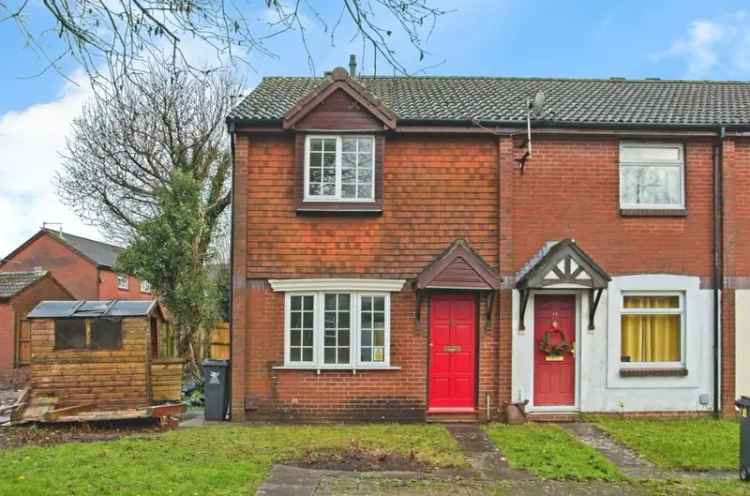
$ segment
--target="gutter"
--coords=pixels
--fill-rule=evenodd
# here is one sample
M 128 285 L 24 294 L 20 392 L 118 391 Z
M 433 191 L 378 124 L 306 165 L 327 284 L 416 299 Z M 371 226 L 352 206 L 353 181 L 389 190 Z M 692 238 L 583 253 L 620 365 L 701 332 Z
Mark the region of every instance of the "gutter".
M 713 293 L 713 309 L 714 313 L 713 336 L 713 415 L 718 418 L 721 412 L 720 403 L 720 362 L 721 312 L 721 293 L 724 287 L 722 270 L 723 254 L 723 206 L 724 202 L 723 193 L 723 143 L 726 136 L 726 128 L 722 126 L 717 130 L 718 143 L 714 146 L 713 175 L 713 275 L 714 284 Z
M 231 404 L 232 398 L 232 358 L 234 330 L 233 310 L 234 304 L 234 257 L 235 217 L 236 213 L 234 208 L 235 180 L 236 171 L 235 148 L 236 127 L 233 120 L 227 118 L 227 127 L 230 139 L 231 161 L 232 166 L 231 183 L 231 195 L 230 206 L 231 210 L 230 221 L 230 296 L 229 319 L 229 340 L 230 360 L 227 377 L 229 396 L 229 419 L 231 420 L 232 411 L 233 409 Z

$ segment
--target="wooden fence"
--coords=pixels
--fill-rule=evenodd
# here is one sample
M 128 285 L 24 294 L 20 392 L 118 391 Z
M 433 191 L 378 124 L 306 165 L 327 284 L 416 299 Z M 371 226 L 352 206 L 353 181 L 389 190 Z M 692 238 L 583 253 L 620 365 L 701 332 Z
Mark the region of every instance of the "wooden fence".
M 210 348 L 210 358 L 226 360 L 230 359 L 230 337 L 229 322 L 219 322 L 211 333 Z

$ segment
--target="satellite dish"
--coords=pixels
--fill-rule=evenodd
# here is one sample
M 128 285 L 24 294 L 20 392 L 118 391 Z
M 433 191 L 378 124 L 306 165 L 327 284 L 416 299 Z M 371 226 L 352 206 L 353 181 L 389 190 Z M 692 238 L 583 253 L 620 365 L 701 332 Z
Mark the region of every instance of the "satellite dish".
M 538 117 L 538 116 L 542 115 L 544 107 L 546 97 L 543 91 L 539 90 L 536 94 L 531 105 L 531 109 L 534 114 Z

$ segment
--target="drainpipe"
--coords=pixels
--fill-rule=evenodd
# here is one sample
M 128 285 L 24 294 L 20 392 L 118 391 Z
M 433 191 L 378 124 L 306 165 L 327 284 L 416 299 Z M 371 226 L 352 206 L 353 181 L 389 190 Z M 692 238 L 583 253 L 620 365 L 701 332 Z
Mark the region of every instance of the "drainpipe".
M 230 284 L 229 333 L 229 343 L 230 357 L 229 368 L 227 376 L 229 395 L 229 419 L 231 420 L 233 408 L 231 404 L 232 400 L 232 358 L 234 326 L 233 317 L 234 295 L 234 230 L 235 222 L 234 199 L 234 193 L 236 169 L 235 164 L 235 135 L 236 126 L 233 120 L 227 119 L 227 127 L 230 140 L 231 162 L 232 171 L 231 175 L 230 218 Z
M 714 326 L 713 359 L 714 363 L 713 372 L 713 415 L 718 418 L 720 414 L 720 359 L 719 352 L 721 332 L 721 303 L 720 299 L 723 288 L 723 275 L 722 270 L 723 252 L 722 248 L 723 222 L 723 159 L 723 143 L 726 133 L 725 127 L 721 126 L 718 131 L 718 143 L 714 146 L 713 175 L 713 277 L 714 284 L 713 293 Z

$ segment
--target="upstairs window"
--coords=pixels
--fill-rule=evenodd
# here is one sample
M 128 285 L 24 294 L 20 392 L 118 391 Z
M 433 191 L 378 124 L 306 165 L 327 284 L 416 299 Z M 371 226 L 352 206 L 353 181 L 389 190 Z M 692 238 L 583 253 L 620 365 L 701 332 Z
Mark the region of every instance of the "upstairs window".
M 650 209 L 654 210 L 669 209 L 685 209 L 684 177 L 684 150 L 682 144 L 646 143 L 622 142 L 620 146 L 620 204 L 622 209 Z
M 117 285 L 118 289 L 123 290 L 128 290 L 129 288 L 129 279 L 127 274 L 117 274 Z
M 353 135 L 333 136 L 315 136 L 306 136 L 305 147 L 305 201 L 314 201 L 373 202 L 375 197 L 375 140 L 373 136 L 357 136 Z
M 151 293 L 151 286 L 149 282 L 144 280 L 143 279 L 140 283 L 140 291 L 147 294 Z

